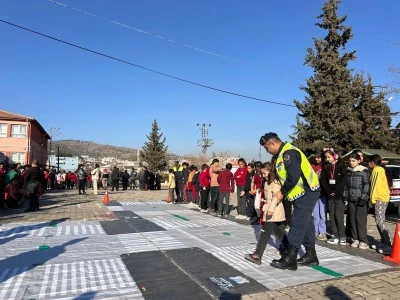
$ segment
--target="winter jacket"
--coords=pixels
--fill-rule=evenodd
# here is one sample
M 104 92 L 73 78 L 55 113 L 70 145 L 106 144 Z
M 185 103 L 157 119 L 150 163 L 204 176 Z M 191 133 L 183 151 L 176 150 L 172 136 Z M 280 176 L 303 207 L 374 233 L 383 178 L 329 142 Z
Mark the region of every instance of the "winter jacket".
M 111 179 L 114 180 L 118 180 L 119 178 L 119 172 L 116 168 L 112 170 L 111 175 Z
M 250 192 L 252 188 L 253 177 L 255 173 L 253 170 L 251 173 L 247 173 L 246 180 L 246 182 L 244 190 L 246 192 Z
M 234 180 L 232 172 L 229 170 L 225 170 L 221 172 L 220 172 L 217 178 L 219 185 L 219 191 L 222 192 L 226 192 L 233 193 L 234 191 Z
M 192 182 L 192 183 L 195 187 L 195 191 L 198 192 L 201 190 L 200 181 L 200 172 L 196 172 L 193 177 Z
M 345 187 L 347 183 L 347 168 L 344 163 L 340 159 L 334 164 L 329 164 L 325 166 L 322 170 L 320 178 L 320 184 L 325 194 L 329 196 L 334 193 L 333 199 L 343 199 L 343 195 Z M 335 180 L 334 184 L 329 181 L 331 180 Z
M 170 189 L 174 189 L 176 185 L 175 182 L 175 177 L 174 173 L 169 173 L 168 188 Z
M 207 169 L 203 170 L 200 174 L 200 185 L 202 188 L 211 186 L 210 185 L 210 171 L 208 167 Z
M 79 168 L 77 172 L 77 176 L 78 180 L 82 180 L 86 179 L 87 175 L 85 171 L 81 168 Z
M 246 182 L 247 174 L 247 170 L 244 166 L 243 168 L 239 168 L 235 171 L 234 176 L 235 181 L 237 186 L 245 186 Z
M 375 204 L 377 200 L 384 202 L 389 202 L 390 198 L 390 191 L 385 171 L 382 167 L 378 166 L 376 166 L 372 171 L 372 173 L 370 179 L 371 186 L 370 197 L 372 204 Z
M 91 172 L 92 178 L 93 181 L 98 181 L 100 177 L 100 170 L 99 168 L 96 168 Z
M 282 201 L 278 203 L 276 198 L 274 196 L 275 193 L 281 190 L 281 186 L 277 180 L 275 180 L 269 185 L 266 181 L 264 187 L 264 205 L 262 206 L 263 214 L 263 220 L 266 222 L 280 222 L 285 221 L 285 211 L 283 206 Z M 267 216 L 267 211 L 273 212 L 272 218 Z
M 369 174 L 368 169 L 365 167 L 360 165 L 356 167 L 348 169 L 348 173 L 347 188 L 345 192 L 345 198 L 350 202 L 356 202 L 362 206 L 368 202 L 370 185 Z

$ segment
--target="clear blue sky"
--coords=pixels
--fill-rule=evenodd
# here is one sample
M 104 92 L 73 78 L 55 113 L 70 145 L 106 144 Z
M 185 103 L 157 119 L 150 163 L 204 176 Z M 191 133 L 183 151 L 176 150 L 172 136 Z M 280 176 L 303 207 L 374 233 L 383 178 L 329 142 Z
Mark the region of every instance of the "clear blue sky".
M 61 134 L 55 139 L 77 139 L 137 148 L 145 141 L 153 120 L 157 119 L 171 151 L 178 154 L 196 153 L 200 151 L 197 144 L 201 134 L 196 123 L 212 123 L 208 136 L 216 142 L 208 151 L 226 151 L 248 158 L 258 158 L 260 134 L 273 130 L 285 139 L 292 133 L 297 110 L 227 95 L 182 83 L 70 47 L 0 23 L 0 109 L 36 117 L 48 131 L 51 127 L 59 127 Z M 311 73 L 311 69 L 303 65 L 306 49 L 313 45 L 312 38 L 326 34 L 315 26 L 323 1 L 298 0 L 294 1 L 255 0 L 251 1 L 227 0 L 177 1 L 153 0 L 139 1 L 97 1 L 59 0 L 66 4 L 194 46 L 247 62 L 243 63 L 208 55 L 100 20 L 43 0 L 2 0 L 0 4 L 0 18 L 64 40 L 150 68 L 189 80 L 246 95 L 291 104 L 294 99 L 303 99 L 304 95 L 299 88 Z M 399 16 L 400 1 L 346 0 L 341 4 L 340 13 L 348 15 L 347 25 L 352 25 L 354 38 L 348 45 L 348 50 L 357 49 L 357 61 L 350 66 L 356 70 L 371 73 L 375 86 L 394 81 L 394 77 L 386 70 L 389 65 L 398 64 L 400 56 Z M 400 110 L 400 99 L 395 98 L 389 103 L 393 111 Z M 265 149 L 261 159 L 266 159 Z

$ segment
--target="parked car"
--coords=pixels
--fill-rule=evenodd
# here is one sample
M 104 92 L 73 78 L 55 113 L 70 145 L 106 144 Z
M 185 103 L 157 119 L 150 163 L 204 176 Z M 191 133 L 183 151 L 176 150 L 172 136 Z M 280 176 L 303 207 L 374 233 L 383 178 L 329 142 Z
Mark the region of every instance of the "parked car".
M 388 168 L 392 176 L 393 180 L 393 184 L 391 188 L 390 189 L 390 201 L 394 206 L 398 208 L 398 213 L 400 217 L 400 165 L 386 165 L 386 168 Z

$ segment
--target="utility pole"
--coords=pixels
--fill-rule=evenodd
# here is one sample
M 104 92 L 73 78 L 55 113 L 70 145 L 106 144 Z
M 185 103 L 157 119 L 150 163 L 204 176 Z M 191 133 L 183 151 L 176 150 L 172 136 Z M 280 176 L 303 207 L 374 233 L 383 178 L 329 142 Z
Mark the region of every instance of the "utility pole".
M 60 169 L 60 162 L 59 149 L 59 145 L 57 145 L 57 170 L 59 173 Z
M 202 153 L 205 154 L 208 148 L 212 146 L 214 142 L 210 139 L 208 137 L 208 127 L 212 126 L 211 125 L 211 124 L 206 125 L 206 124 L 199 125 L 201 124 L 197 123 L 197 125 L 199 128 L 201 132 L 201 138 L 198 142 L 199 145 L 202 149 Z

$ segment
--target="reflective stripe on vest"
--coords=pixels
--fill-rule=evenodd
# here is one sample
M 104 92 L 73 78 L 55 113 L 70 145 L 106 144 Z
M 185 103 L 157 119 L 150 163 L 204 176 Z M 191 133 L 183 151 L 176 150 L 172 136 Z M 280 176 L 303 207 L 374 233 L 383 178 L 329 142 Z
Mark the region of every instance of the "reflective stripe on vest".
M 305 194 L 305 190 L 303 180 L 303 175 L 306 180 L 309 186 L 312 191 L 316 191 L 320 187 L 318 177 L 319 176 L 315 173 L 306 157 L 301 150 L 290 144 L 286 143 L 279 154 L 276 161 L 276 169 L 278 177 L 282 185 L 284 184 L 287 178 L 287 171 L 284 165 L 283 153 L 288 150 L 294 150 L 300 153 L 301 159 L 301 165 L 302 175 L 299 180 L 297 184 L 290 190 L 286 196 L 287 200 L 293 201 L 301 197 Z

